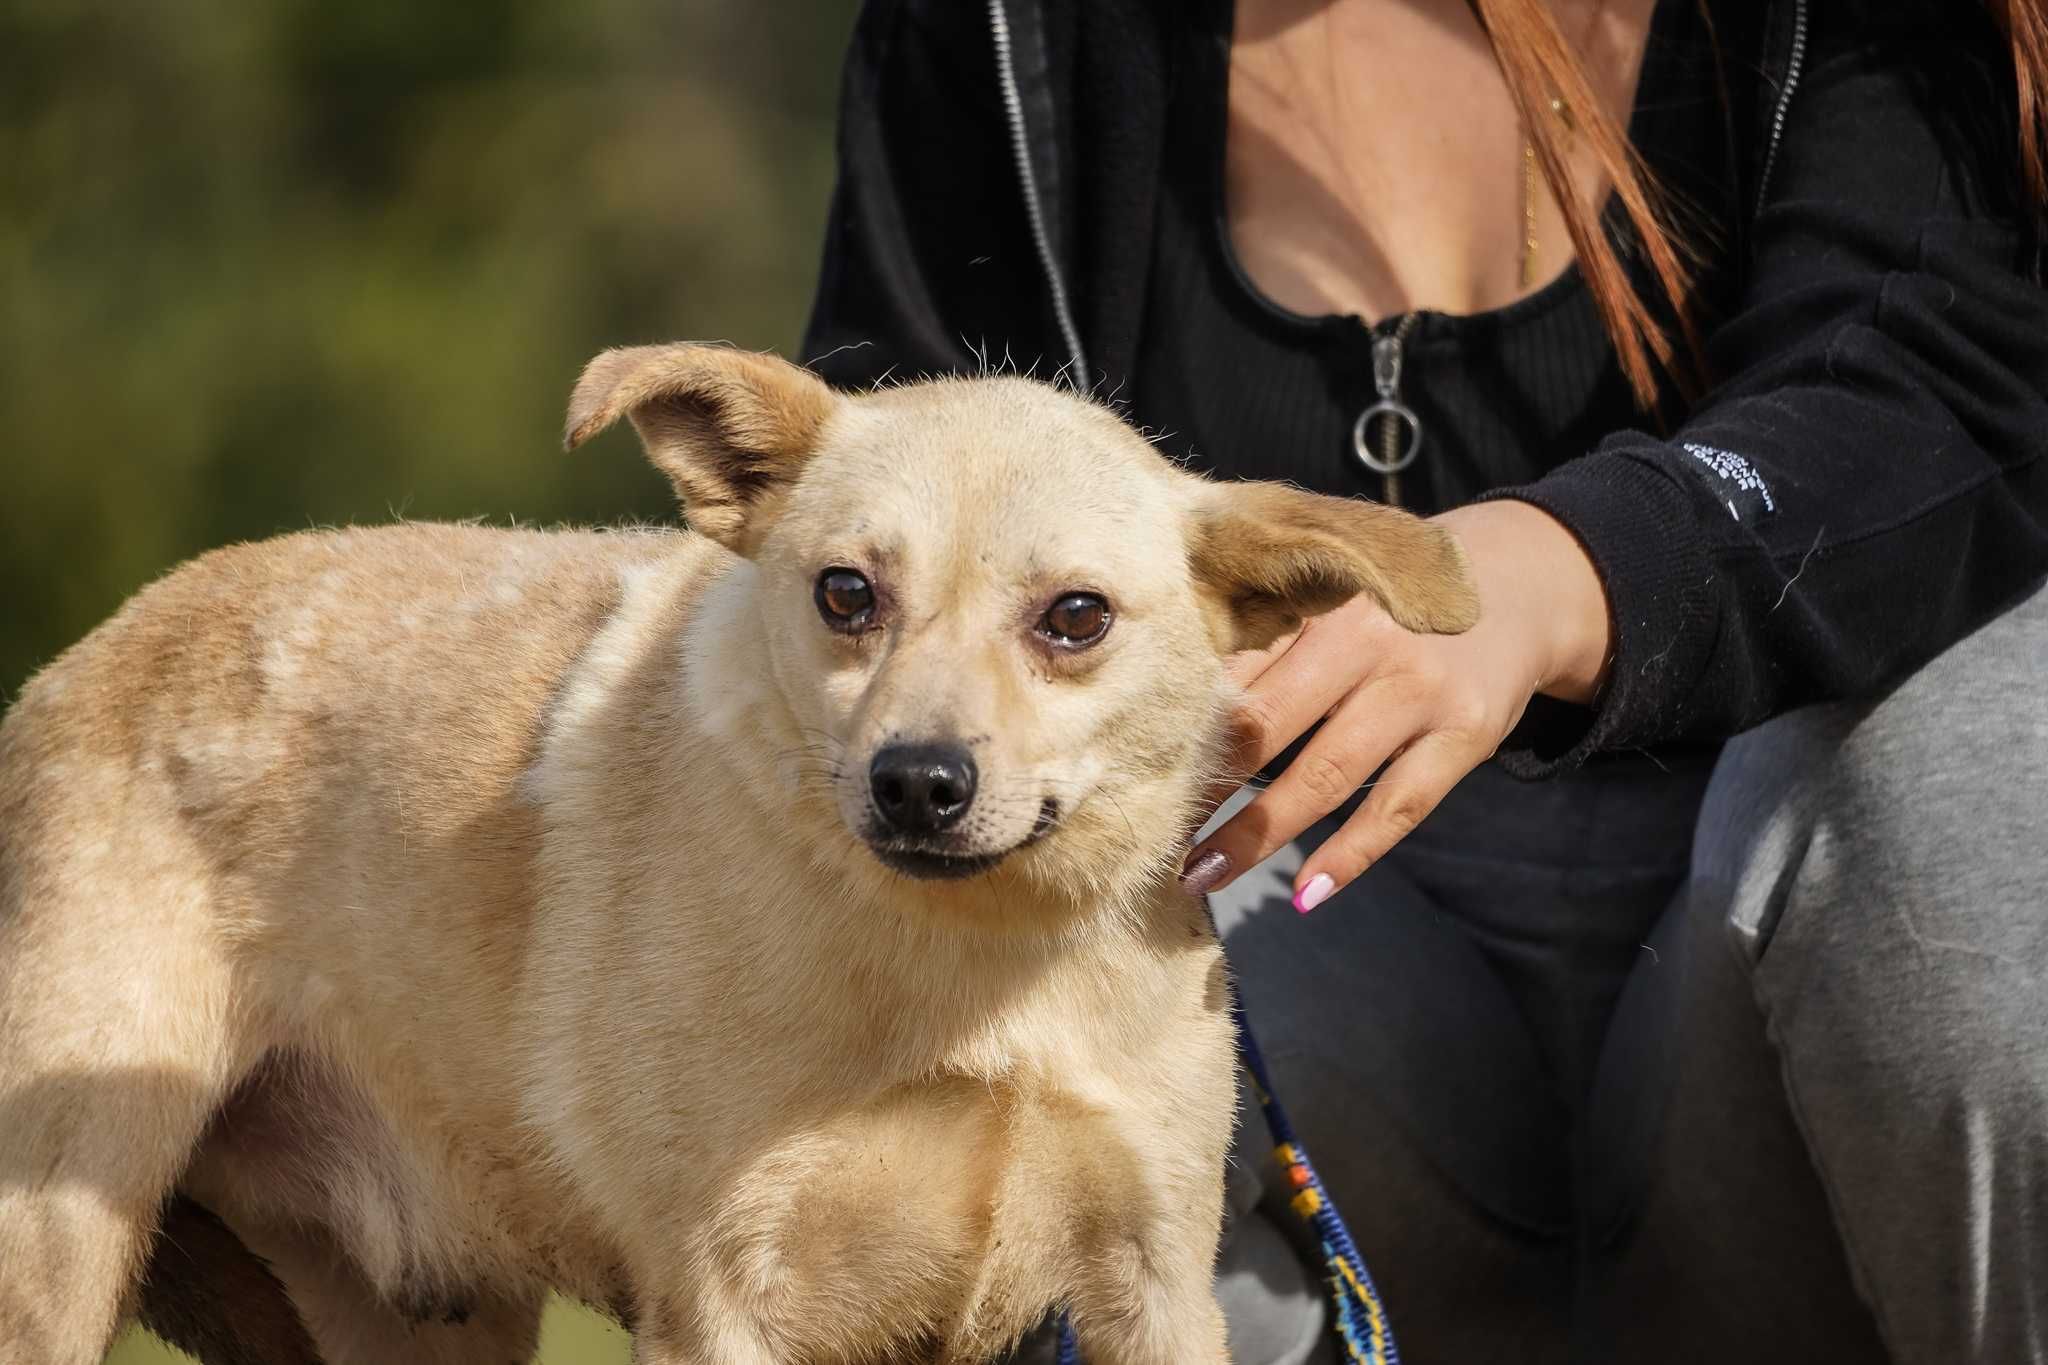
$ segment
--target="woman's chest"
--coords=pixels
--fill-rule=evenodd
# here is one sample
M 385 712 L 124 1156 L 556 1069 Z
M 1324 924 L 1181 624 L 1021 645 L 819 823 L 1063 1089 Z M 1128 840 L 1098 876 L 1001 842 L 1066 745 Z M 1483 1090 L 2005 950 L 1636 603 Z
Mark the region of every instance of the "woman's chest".
M 1229 28 L 1223 179 L 1226 230 L 1252 284 L 1282 307 L 1301 314 L 1339 313 L 1374 318 L 1425 308 L 1452 313 L 1476 313 L 1503 306 L 1561 272 L 1574 256 L 1561 212 L 1533 170 L 1524 123 L 1487 33 L 1465 0 L 1238 0 Z M 1626 121 L 1655 0 L 1564 0 L 1553 7 L 1559 37 L 1575 52 L 1608 115 Z M 1589 147 L 1571 147 L 1576 192 L 1590 204 L 1607 191 Z M 1542 38 L 1519 24 L 1496 35 L 1523 51 Z

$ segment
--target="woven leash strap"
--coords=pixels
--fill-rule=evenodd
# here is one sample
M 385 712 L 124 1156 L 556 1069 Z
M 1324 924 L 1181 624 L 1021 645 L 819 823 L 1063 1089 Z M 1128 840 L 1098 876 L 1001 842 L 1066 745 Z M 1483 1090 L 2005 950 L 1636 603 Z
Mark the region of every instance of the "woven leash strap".
M 1317 1232 L 1326 1264 L 1337 1329 L 1349 1359 L 1359 1365 L 1399 1365 L 1400 1358 L 1392 1327 L 1372 1278 L 1339 1211 L 1326 1192 L 1277 1095 L 1240 1000 L 1232 1001 L 1240 1055 L 1249 1074 L 1275 1145 L 1274 1152 L 1294 1189 L 1291 1206 Z
M 1330 1200 L 1276 1093 L 1240 1000 L 1234 998 L 1232 1010 L 1240 1057 L 1252 1080 L 1263 1115 L 1275 1145 L 1274 1153 L 1294 1191 L 1290 1205 L 1317 1233 L 1328 1274 L 1328 1286 L 1335 1312 L 1335 1324 L 1349 1361 L 1357 1365 L 1399 1365 L 1400 1356 L 1391 1325 L 1369 1271 L 1334 1203 Z M 1078 1345 L 1069 1317 L 1063 1313 L 1059 1321 L 1058 1365 L 1082 1365 Z

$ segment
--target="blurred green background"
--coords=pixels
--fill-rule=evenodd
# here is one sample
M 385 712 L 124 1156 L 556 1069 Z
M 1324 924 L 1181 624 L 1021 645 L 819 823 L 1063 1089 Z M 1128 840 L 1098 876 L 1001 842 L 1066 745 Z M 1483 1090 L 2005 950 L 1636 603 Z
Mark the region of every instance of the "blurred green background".
M 815 273 L 829 184 L 837 71 L 855 0 L 156 0 L 0 0 L 0 701 L 145 582 L 204 548 L 315 524 L 477 516 L 538 522 L 672 516 L 672 499 L 623 434 L 566 457 L 557 444 L 562 408 L 578 366 L 603 345 L 674 338 L 715 339 L 794 353 Z M 539 1359 L 551 1365 L 625 1361 L 624 1336 L 586 1313 L 552 1311 Z M 136 1336 L 114 1352 L 121 1365 L 178 1359 Z
M 580 364 L 605 344 L 690 337 L 794 352 L 815 276 L 830 179 L 838 68 L 855 0 L 153 0 L 0 0 L 0 699 L 154 576 L 206 547 L 314 524 L 476 516 L 541 522 L 673 515 L 670 495 L 624 434 L 567 457 L 557 444 L 564 401 Z

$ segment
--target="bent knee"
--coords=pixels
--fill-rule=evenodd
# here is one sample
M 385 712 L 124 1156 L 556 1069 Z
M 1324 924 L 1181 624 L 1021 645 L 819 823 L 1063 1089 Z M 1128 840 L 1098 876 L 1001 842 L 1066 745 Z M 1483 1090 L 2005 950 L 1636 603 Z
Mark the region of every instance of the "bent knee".
M 2048 591 L 2041 591 L 1932 660 L 1888 694 L 1860 710 L 1831 753 L 1823 755 L 1820 810 L 1834 837 L 1893 862 L 1926 870 L 1945 865 L 1981 881 L 2008 869 L 2038 871 L 2048 857 L 2048 843 L 2035 836 L 2048 831 L 2048 805 L 2033 796 L 2048 758 L 2048 713 L 2041 706 L 2037 688 L 2048 673 Z
M 1940 777 L 1903 781 L 1847 753 L 1821 775 L 1814 810 L 1782 866 L 1751 871 L 1750 896 L 1725 926 L 1748 952 L 1756 1000 L 1780 1049 L 1802 1053 L 1852 1093 L 1877 1095 L 1950 1116 L 2004 1111 L 2048 1119 L 2048 1011 L 2040 1007 L 2048 986 L 2048 916 L 2041 913 L 2041 889 L 2048 881 L 2048 829 L 2021 836 L 2016 812 L 1970 808 L 1943 811 Z
M 1732 926 L 1755 958 L 1763 956 L 1792 913 L 1854 920 L 1853 942 L 1873 917 L 1895 919 L 1892 929 L 1931 944 L 2020 961 L 2048 962 L 2048 929 L 2031 910 L 2048 878 L 2048 804 L 2036 796 L 2048 761 L 2048 710 L 2039 705 L 2039 680 L 2048 674 L 2048 590 L 2037 593 L 1930 662 L 1886 696 L 1872 702 L 1811 707 L 1787 714 L 1729 743 L 1708 792 L 1695 844 L 1694 879 L 1721 891 Z
M 2048 668 L 2048 591 L 2039 593 L 1934 660 L 1890 694 L 1870 704 L 1815 707 L 1786 715 L 1730 743 L 1707 795 L 1695 848 L 1694 887 L 1702 913 L 1717 917 L 1749 963 L 1758 997 L 1775 1031 L 1799 1030 L 1809 1045 L 1837 1046 L 1895 1070 L 1899 1081 L 1939 1088 L 1942 1074 L 1992 1093 L 2037 1101 L 2048 1071 L 2048 1012 L 2038 1007 L 2048 984 L 2048 916 L 2041 912 L 2042 887 L 2048 886 L 2048 803 L 2037 796 L 2048 761 L 2048 718 L 2036 691 Z

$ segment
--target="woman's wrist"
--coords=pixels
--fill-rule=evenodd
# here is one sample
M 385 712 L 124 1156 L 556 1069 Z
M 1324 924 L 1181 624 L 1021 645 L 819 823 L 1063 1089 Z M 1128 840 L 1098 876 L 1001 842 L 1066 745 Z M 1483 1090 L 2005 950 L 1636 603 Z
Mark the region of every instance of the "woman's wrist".
M 1458 508 L 1434 519 L 1459 538 L 1477 575 L 1484 609 L 1512 612 L 1531 632 L 1532 692 L 1571 702 L 1590 705 L 1604 685 L 1612 653 L 1611 613 L 1603 582 L 1580 541 L 1566 526 L 1535 505 L 1505 498 Z

